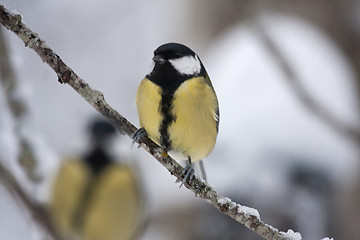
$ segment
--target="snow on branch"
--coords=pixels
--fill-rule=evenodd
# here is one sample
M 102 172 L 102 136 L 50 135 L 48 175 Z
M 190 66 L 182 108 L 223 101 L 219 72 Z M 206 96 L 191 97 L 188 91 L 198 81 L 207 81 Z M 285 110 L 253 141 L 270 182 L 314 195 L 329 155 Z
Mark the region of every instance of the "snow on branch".
M 58 77 L 58 82 L 68 84 L 98 111 L 113 123 L 122 134 L 130 136 L 137 128 L 129 122 L 115 110 L 107 104 L 102 93 L 93 89 L 83 80 L 68 66 L 61 59 L 37 34 L 32 31 L 23 23 L 20 15 L 16 13 L 11 13 L 2 5 L 0 5 L 0 20 L 1 24 L 14 33 L 24 42 L 26 46 L 34 50 L 40 57 L 45 62 L 54 70 Z M 207 183 L 196 177 L 189 182 L 185 183 L 186 187 L 195 193 L 195 196 L 202 198 L 211 204 L 222 213 L 229 216 L 266 239 L 277 240 L 301 240 L 301 235 L 291 230 L 285 233 L 263 222 L 260 218 L 259 212 L 255 209 L 240 205 L 228 198 L 220 195 Z M 148 137 L 143 137 L 138 143 L 156 159 L 173 175 L 182 180 L 181 172 L 183 171 L 183 167 L 177 162 L 165 154 L 164 150 L 153 142 Z

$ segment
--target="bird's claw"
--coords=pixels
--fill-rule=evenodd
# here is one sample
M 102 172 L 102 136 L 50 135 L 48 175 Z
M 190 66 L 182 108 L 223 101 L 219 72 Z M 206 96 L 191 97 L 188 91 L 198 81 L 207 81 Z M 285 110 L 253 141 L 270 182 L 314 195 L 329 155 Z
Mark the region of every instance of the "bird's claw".
M 132 139 L 132 148 L 135 143 L 136 142 L 137 142 L 143 137 L 147 135 L 147 133 L 145 129 L 144 128 L 140 128 L 138 129 L 130 136 Z M 140 145 L 139 146 L 140 148 Z
M 188 180 L 192 180 L 194 176 L 194 170 L 191 165 L 187 165 L 189 166 L 186 166 L 180 175 L 181 176 L 179 177 L 184 176 L 183 180 L 182 180 L 180 185 L 179 187 L 180 189 L 182 185 Z M 176 183 L 180 182 L 180 179 L 178 179 L 177 178 Z

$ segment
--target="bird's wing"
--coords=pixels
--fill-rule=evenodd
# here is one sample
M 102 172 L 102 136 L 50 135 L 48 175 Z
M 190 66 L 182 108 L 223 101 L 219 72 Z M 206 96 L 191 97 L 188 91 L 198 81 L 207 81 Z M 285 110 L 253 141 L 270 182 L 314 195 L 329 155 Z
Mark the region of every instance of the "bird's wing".
M 76 227 L 74 222 L 76 218 L 77 210 L 82 203 L 82 196 L 88 186 L 91 179 L 91 173 L 83 161 L 73 158 L 73 159 L 65 161 L 58 174 L 53 187 L 49 211 L 52 219 L 55 226 L 63 236 L 68 236 L 74 233 Z

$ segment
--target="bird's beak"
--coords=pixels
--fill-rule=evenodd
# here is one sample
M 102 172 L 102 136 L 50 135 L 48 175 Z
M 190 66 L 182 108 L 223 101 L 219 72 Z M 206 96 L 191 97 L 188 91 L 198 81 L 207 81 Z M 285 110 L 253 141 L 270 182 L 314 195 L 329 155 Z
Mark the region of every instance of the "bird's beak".
M 166 62 L 166 61 L 163 56 L 159 55 L 155 55 L 152 59 L 155 63 L 158 63 L 162 64 L 162 63 Z

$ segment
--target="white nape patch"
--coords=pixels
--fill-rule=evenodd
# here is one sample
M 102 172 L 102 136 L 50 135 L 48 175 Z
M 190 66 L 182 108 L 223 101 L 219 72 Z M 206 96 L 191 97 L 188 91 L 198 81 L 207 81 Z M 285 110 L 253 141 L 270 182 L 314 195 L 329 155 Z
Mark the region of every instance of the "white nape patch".
M 195 55 L 195 57 L 191 56 L 185 56 L 181 58 L 175 59 L 170 59 L 169 61 L 172 65 L 180 74 L 185 75 L 192 75 L 200 73 L 201 69 L 201 66 L 199 58 Z

